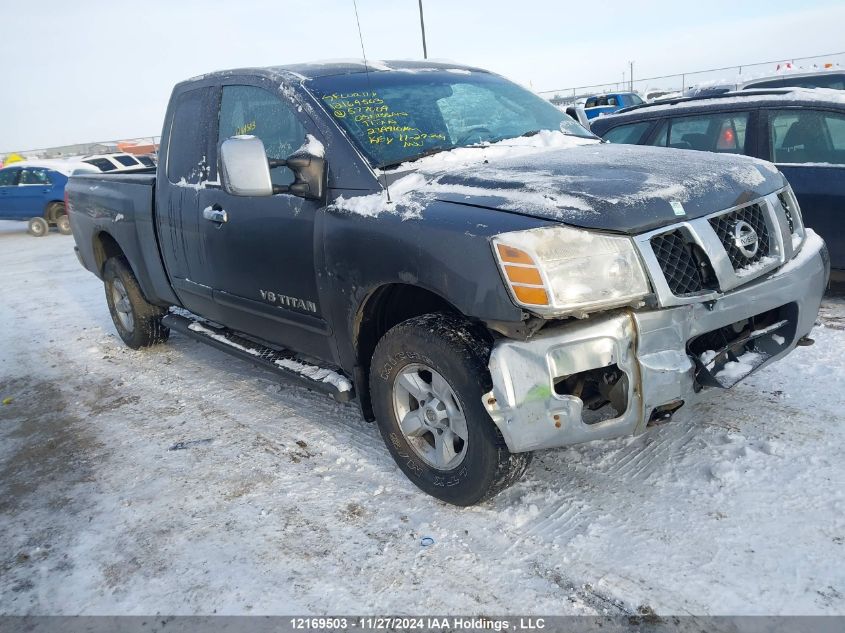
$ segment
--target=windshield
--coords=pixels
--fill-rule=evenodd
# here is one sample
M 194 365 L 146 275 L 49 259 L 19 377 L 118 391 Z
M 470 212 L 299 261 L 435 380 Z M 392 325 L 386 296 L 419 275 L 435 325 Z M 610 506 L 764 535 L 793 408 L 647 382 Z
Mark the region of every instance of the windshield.
M 567 115 L 539 96 L 496 75 L 459 69 L 429 71 L 388 71 L 329 76 L 311 80 L 306 85 L 347 133 L 374 167 L 389 167 L 439 151 L 529 135 L 541 130 L 555 130 L 587 138 L 595 137 Z

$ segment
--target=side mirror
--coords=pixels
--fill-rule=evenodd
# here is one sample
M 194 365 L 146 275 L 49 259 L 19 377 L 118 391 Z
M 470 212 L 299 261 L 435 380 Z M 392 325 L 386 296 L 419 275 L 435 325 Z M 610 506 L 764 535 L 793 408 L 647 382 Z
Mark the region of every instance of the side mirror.
M 270 161 L 271 166 L 278 162 L 286 165 L 294 172 L 295 180 L 290 186 L 284 189 L 295 195 L 309 199 L 322 199 L 324 194 L 326 175 L 326 164 L 324 158 L 310 154 L 305 151 L 297 151 L 284 161 Z
M 571 105 L 566 108 L 566 113 L 572 118 L 582 125 L 585 129 L 590 130 L 590 122 L 583 107 L 578 105 Z
M 221 144 L 220 154 L 223 177 L 223 185 L 228 194 L 240 196 L 267 196 L 280 193 L 290 193 L 297 196 L 310 199 L 322 199 L 325 191 L 326 169 L 325 159 L 300 150 L 283 160 L 268 160 L 263 143 L 259 138 L 252 136 L 236 136 L 228 139 Z M 271 180 L 270 168 L 286 165 L 294 174 L 294 182 L 287 186 L 274 185 Z
M 270 169 L 263 143 L 259 138 L 252 136 L 234 136 L 221 143 L 220 156 L 224 189 L 228 193 L 238 196 L 269 196 L 273 194 L 273 187 L 270 174 Z

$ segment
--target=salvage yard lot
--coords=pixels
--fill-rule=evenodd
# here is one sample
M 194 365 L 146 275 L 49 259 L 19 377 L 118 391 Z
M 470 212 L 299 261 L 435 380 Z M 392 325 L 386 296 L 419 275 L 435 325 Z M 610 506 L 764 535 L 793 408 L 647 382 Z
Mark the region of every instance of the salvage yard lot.
M 78 266 L 69 237 L 30 238 L 20 223 L 0 222 L 0 397 L 13 399 L 0 407 L 0 610 L 6 614 L 368 613 L 630 613 L 647 606 L 659 614 L 845 614 L 845 300 L 830 297 L 824 305 L 816 343 L 690 410 L 693 414 L 639 437 L 538 453 L 524 480 L 491 501 L 470 510 L 447 506 L 413 488 L 394 465 L 373 425 L 364 422 L 354 405 L 340 405 L 174 333 L 169 344 L 138 353 L 125 347 L 115 333 L 98 280 Z

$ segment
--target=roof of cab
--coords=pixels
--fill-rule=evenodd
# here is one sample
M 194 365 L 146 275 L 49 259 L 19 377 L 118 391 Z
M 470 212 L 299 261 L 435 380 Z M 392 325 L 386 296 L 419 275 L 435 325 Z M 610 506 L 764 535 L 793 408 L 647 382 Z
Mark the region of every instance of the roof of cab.
M 338 59 L 265 67 L 244 68 L 214 71 L 188 79 L 180 83 L 191 83 L 205 79 L 242 74 L 251 74 L 303 80 L 336 75 L 386 71 L 422 72 L 427 71 L 446 71 L 453 70 L 479 72 L 489 72 L 483 69 L 446 61 L 416 60 L 372 60 L 354 59 Z

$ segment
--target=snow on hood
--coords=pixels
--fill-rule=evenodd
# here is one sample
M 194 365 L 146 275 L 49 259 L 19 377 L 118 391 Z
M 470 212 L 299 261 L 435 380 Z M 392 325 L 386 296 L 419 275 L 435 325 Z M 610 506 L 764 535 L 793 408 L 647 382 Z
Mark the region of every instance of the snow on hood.
M 490 208 L 562 222 L 576 226 L 626 233 L 638 233 L 683 220 L 696 218 L 761 197 L 785 185 L 784 177 L 771 163 L 743 156 L 641 146 L 605 144 L 547 131 L 534 137 L 515 139 L 484 147 L 477 146 L 444 152 L 404 165 L 397 171 L 414 169 L 389 185 L 390 203 L 386 191 L 357 198 L 340 198 L 334 203 L 337 207 L 372 217 L 384 212 L 399 213 L 404 219 L 420 217 L 426 205 L 435 199 Z
M 416 192 L 427 193 L 445 192 L 462 193 L 460 185 L 445 186 L 438 183 L 436 177 L 442 171 L 473 167 L 497 159 L 529 155 L 555 148 L 559 149 L 601 144 L 597 139 L 576 137 L 555 131 L 543 130 L 536 135 L 509 139 L 490 144 L 482 144 L 445 151 L 410 162 L 404 163 L 388 173 L 394 178 L 398 174 L 409 173 L 390 182 L 389 190 L 370 195 L 346 198 L 342 195 L 334 201 L 335 207 L 366 216 L 375 217 L 384 212 L 397 213 L 404 219 L 419 217 L 425 205 L 424 197 L 409 195 Z M 525 192 L 527 196 L 534 198 L 537 204 L 544 204 L 543 194 L 534 195 L 530 192 Z M 476 195 L 478 190 L 471 190 L 466 195 Z M 389 172 L 376 171 L 379 176 Z M 572 204 L 579 203 L 573 199 Z

